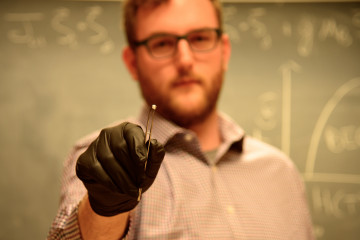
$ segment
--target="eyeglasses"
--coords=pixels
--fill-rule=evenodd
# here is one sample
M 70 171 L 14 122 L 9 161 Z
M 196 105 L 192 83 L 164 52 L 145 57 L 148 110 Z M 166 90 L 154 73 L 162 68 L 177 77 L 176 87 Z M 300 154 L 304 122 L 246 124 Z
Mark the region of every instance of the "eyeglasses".
M 221 29 L 213 28 L 207 28 L 195 30 L 190 32 L 185 35 L 180 36 L 172 34 L 156 34 L 142 41 L 135 42 L 135 47 L 138 47 L 142 45 L 145 45 L 150 55 L 156 58 L 164 58 L 171 57 L 175 55 L 177 49 L 177 45 L 179 40 L 184 39 L 188 42 L 191 49 L 196 52 L 204 52 L 209 51 L 215 48 L 222 33 Z

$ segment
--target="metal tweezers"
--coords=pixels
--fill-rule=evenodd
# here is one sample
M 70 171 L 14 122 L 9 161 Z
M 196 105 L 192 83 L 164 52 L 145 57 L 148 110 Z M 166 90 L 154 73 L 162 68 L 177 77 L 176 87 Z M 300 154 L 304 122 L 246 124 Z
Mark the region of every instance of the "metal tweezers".
M 147 121 L 145 135 L 144 143 L 146 144 L 147 140 L 148 142 L 147 151 L 147 155 L 144 168 L 144 171 L 146 171 L 147 163 L 149 155 L 150 143 L 152 131 L 154 114 L 157 106 L 156 105 L 152 105 L 149 111 Z M 142 188 L 139 188 L 139 193 L 137 201 L 140 201 L 141 199 L 142 192 Z M 150 118 L 151 116 L 151 122 L 150 127 L 149 129 L 149 124 Z

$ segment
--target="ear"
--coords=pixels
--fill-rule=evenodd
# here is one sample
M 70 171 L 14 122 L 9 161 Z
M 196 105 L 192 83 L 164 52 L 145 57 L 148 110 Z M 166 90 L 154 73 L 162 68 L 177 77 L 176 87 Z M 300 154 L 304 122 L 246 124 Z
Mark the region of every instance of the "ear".
M 227 71 L 228 67 L 229 59 L 230 61 L 231 51 L 231 45 L 229 37 L 227 34 L 223 34 L 221 38 L 222 45 L 223 57 L 223 70 L 226 71 Z
M 137 81 L 138 79 L 138 73 L 136 65 L 136 56 L 134 51 L 128 46 L 127 46 L 123 49 L 122 58 L 123 56 L 123 60 L 130 74 L 132 75 L 133 79 Z

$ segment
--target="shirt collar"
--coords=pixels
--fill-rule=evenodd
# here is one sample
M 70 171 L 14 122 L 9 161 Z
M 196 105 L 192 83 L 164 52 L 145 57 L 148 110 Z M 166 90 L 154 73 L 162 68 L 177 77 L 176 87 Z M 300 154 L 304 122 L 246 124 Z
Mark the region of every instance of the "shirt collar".
M 243 142 L 245 135 L 245 133 L 243 129 L 236 123 L 229 116 L 222 112 L 220 112 L 219 115 L 219 122 L 220 130 L 222 138 L 222 143 L 225 144 L 230 145 L 231 147 L 236 149 L 241 152 L 243 149 Z
M 224 144 L 232 147 L 242 152 L 243 139 L 245 134 L 243 129 L 238 126 L 229 116 L 221 112 L 218 114 L 219 118 L 219 123 L 220 131 L 222 139 L 222 145 Z M 177 134 L 185 134 L 191 132 L 190 130 L 180 127 L 172 122 L 164 118 L 159 114 L 155 112 L 153 120 L 152 135 L 151 137 L 157 139 L 161 144 L 166 145 L 167 142 Z M 139 122 L 145 132 L 146 129 L 146 125 L 150 108 L 147 104 L 144 104 L 138 118 Z M 149 129 L 151 125 L 151 121 L 149 121 Z
M 181 132 L 187 131 L 186 130 L 167 120 L 155 111 L 153 119 L 152 133 L 151 137 L 157 139 L 157 141 L 164 145 L 168 142 L 170 138 L 171 138 L 178 133 L 183 133 Z M 138 118 L 143 129 L 145 132 L 149 111 L 150 111 L 150 107 L 146 104 L 145 104 L 142 109 L 140 113 Z M 150 118 L 149 125 L 149 129 L 151 126 L 151 120 Z M 147 130 L 150 131 L 150 129 Z

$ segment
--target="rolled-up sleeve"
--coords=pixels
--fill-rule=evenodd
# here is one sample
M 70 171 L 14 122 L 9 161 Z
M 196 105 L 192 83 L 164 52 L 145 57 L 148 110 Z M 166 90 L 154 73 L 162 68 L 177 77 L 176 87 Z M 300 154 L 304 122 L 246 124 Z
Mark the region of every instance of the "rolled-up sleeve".
M 74 146 L 68 157 L 64 163 L 62 178 L 61 190 L 60 197 L 60 204 L 59 209 L 55 218 L 51 226 L 47 239 L 67 239 L 65 240 L 81 239 L 81 234 L 78 221 L 78 207 L 80 202 L 85 195 L 87 191 L 83 184 L 78 178 L 75 171 L 76 162 L 78 158 L 87 148 L 90 144 L 97 136 L 99 132 L 95 132 L 81 140 Z

